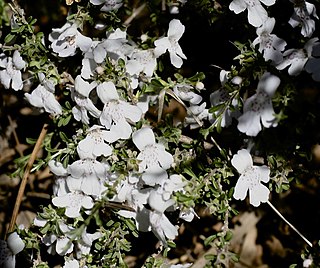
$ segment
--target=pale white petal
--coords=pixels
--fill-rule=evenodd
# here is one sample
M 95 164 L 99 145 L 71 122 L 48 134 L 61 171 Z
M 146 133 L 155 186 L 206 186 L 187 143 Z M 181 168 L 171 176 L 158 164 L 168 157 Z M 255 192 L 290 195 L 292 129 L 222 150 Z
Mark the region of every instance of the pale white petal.
M 106 0 L 90 0 L 90 4 L 91 3 L 94 5 L 100 5 L 106 2 Z
M 33 223 L 34 225 L 40 227 L 44 227 L 45 225 L 48 221 L 44 219 L 37 217 L 35 217 Z
M 105 134 L 105 138 L 108 142 L 112 143 L 120 139 L 128 139 L 130 136 L 132 132 L 132 129 L 129 123 L 123 118 L 119 119 L 114 125 L 111 126 L 110 131 L 107 131 Z
M 270 101 L 261 112 L 261 121 L 264 127 L 269 128 L 271 126 L 276 126 L 277 124 L 275 116 L 275 113 L 271 103 L 271 101 Z
M 93 51 L 94 59 L 96 63 L 101 63 L 105 60 L 107 53 L 106 49 L 101 45 L 97 45 L 97 46 Z
M 268 201 L 270 192 L 268 188 L 265 186 L 261 184 L 259 184 L 249 191 L 249 196 L 250 204 L 251 204 L 256 207 L 260 205 L 261 202 L 266 202 Z
M 13 54 L 13 60 L 12 58 L 13 63 L 16 68 L 16 69 L 20 70 L 24 68 L 25 68 L 26 64 L 25 62 L 20 55 L 20 54 L 18 50 L 14 50 L 16 51 Z
M 179 68 L 182 66 L 183 62 L 183 60 L 178 56 L 176 56 L 178 55 L 174 53 L 170 53 L 170 59 L 171 63 L 174 67 Z
M 249 152 L 245 149 L 241 149 L 235 154 L 231 160 L 231 164 L 235 167 L 240 174 L 244 173 L 245 170 L 253 166 L 253 161 L 251 156 Z
M 100 194 L 102 188 L 102 184 L 100 180 L 97 178 L 95 174 L 94 174 L 86 176 L 82 181 L 81 188 L 84 194 L 97 196 Z
M 276 76 L 271 74 L 267 72 L 263 74 L 263 75 L 259 81 L 257 89 L 257 91 L 262 90 L 268 94 L 271 98 L 273 96 L 276 90 L 280 84 L 281 80 Z
M 267 6 L 271 6 L 275 4 L 276 0 L 260 0 L 261 2 Z
M 173 163 L 173 157 L 170 153 L 166 152 L 163 148 L 163 150 L 157 150 L 159 159 L 159 163 L 162 168 L 165 169 L 169 169 Z
M 108 82 L 104 82 L 101 84 L 97 86 L 97 93 L 101 101 L 106 104 L 107 103 L 113 100 L 119 100 L 119 96 L 115 86 L 113 82 L 109 81 Z
M 76 40 L 76 44 L 80 49 L 81 51 L 85 52 L 89 50 L 91 46 L 92 42 L 91 38 L 87 37 L 83 35 L 79 32 L 77 32 Z
M 18 234 L 15 231 L 8 236 L 7 241 L 8 248 L 10 249 L 14 256 L 20 252 L 24 249 L 25 245 L 25 244 Z
M 76 92 L 80 93 L 82 96 L 88 98 L 90 93 L 95 86 L 95 84 L 94 83 L 90 83 L 86 81 L 79 75 L 78 75 L 75 80 L 75 85 L 74 87 Z
M 241 175 L 236 184 L 233 196 L 236 200 L 244 200 L 246 198 L 247 194 L 250 184 L 245 178 Z
M 6 70 L 1 70 L 0 73 L 0 81 L 3 86 L 7 89 L 11 88 L 10 87 L 11 77 L 7 72 Z
M 136 105 L 132 105 L 126 102 L 121 102 L 120 104 L 123 111 L 123 116 L 124 114 L 125 118 L 129 119 L 133 122 L 137 122 L 141 119 L 142 113 L 141 109 L 137 106 Z
M 132 138 L 133 142 L 140 151 L 143 150 L 144 147 L 148 145 L 154 144 L 156 143 L 154 134 L 151 128 L 147 127 L 143 127 L 145 128 L 142 128 L 132 134 Z
M 169 38 L 173 38 L 177 41 L 181 38 L 185 30 L 185 26 L 177 19 L 174 19 L 170 21 L 169 25 L 168 34 L 167 34 Z
M 257 171 L 260 175 L 260 180 L 266 183 L 270 180 L 270 168 L 264 165 L 262 166 L 254 167 L 258 170 Z
M 17 91 L 22 89 L 23 87 L 22 75 L 20 71 L 16 70 L 13 70 L 12 79 L 12 88 Z
M 163 199 L 162 194 L 158 193 L 156 190 L 152 190 L 150 193 L 148 201 L 148 203 L 152 209 L 153 209 L 161 213 L 163 213 L 168 207 L 172 206 L 175 202 L 173 199 L 165 200 Z
M 74 259 L 70 260 L 67 260 L 64 265 L 63 268 L 79 268 L 80 266 L 78 261 Z
M 79 178 L 85 173 L 85 169 L 89 166 L 82 160 L 78 160 L 72 163 L 73 164 L 68 165 L 67 169 L 68 173 L 72 175 L 75 178 Z
M 143 174 L 142 175 L 142 179 L 145 183 L 146 184 L 150 186 L 153 186 L 157 184 L 162 185 L 164 181 L 168 178 L 168 175 L 166 171 L 160 167 L 158 166 L 153 166 L 148 168 L 147 168 Z
M 167 49 L 171 47 L 171 44 L 168 37 L 162 37 L 154 42 L 155 46 L 154 53 L 157 58 L 166 52 Z
M 64 255 L 72 252 L 74 247 L 73 244 L 68 238 L 64 237 L 65 238 L 58 238 L 56 244 L 56 251 L 59 255 L 64 256 Z
M 257 27 L 261 26 L 267 19 L 268 17 L 268 15 L 266 11 L 262 6 L 259 1 L 253 1 L 256 2 L 252 7 L 250 6 L 247 7 L 248 11 L 248 21 L 252 26 Z
M 246 1 L 240 0 L 234 0 L 230 3 L 229 8 L 230 10 L 237 14 L 238 14 L 244 11 L 247 7 L 246 3 L 244 2 Z
M 292 61 L 291 65 L 288 70 L 288 72 L 290 75 L 295 76 L 299 75 L 303 69 L 306 62 L 307 62 L 307 58 L 303 59 L 297 59 L 293 61 Z
M 261 130 L 260 115 L 255 112 L 251 111 L 248 111 L 246 112 L 238 118 L 238 123 L 237 127 L 240 132 L 245 133 L 249 136 L 256 136 Z

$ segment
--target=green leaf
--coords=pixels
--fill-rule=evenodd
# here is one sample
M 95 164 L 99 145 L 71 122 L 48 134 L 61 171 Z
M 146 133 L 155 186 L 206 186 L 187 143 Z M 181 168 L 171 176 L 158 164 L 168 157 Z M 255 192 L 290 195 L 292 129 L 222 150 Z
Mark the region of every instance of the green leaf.
M 211 261 L 215 261 L 217 257 L 216 255 L 212 254 L 205 254 L 204 257 L 205 259 Z
M 216 233 L 215 235 L 212 235 L 208 237 L 204 240 L 204 245 L 207 246 L 211 244 L 217 237 Z
M 4 40 L 6 44 L 11 43 L 9 42 L 13 41 L 16 36 L 10 33 L 5 37 L 5 39 Z
M 233 235 L 233 234 L 229 229 L 226 233 L 225 237 L 224 238 L 226 242 L 228 242 L 232 239 Z

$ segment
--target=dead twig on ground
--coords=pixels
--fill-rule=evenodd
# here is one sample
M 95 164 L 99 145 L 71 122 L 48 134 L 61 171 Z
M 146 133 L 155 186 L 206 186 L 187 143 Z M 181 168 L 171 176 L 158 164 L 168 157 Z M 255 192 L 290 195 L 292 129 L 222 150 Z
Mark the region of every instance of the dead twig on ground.
M 36 158 L 38 152 L 46 135 L 47 131 L 48 125 L 49 124 L 45 123 L 38 138 L 30 157 L 28 162 L 22 179 L 21 182 L 16 200 L 13 211 L 11 219 L 8 230 L 7 229 L 6 235 L 14 230 L 14 228 L 19 210 L 24 193 L 25 188 L 27 183 L 30 172 L 31 169 Z

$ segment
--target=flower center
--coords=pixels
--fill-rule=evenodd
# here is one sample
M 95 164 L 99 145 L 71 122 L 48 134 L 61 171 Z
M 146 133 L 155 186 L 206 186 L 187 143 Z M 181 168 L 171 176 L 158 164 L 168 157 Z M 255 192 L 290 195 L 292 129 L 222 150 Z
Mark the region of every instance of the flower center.
M 11 77 L 13 76 L 16 69 L 14 65 L 13 66 L 12 58 L 8 58 L 7 67 L 6 65 L 6 70 L 10 77 Z
M 111 117 L 112 121 L 115 123 L 119 122 L 124 116 L 124 112 L 121 106 L 119 101 L 117 100 L 111 100 L 113 101 L 109 101 L 106 105 L 105 103 L 104 112 L 104 113 Z
M 141 153 L 141 157 L 145 160 L 146 166 L 149 167 L 157 165 L 159 165 L 157 147 L 156 144 L 148 144 L 150 145 L 146 145 Z
M 76 36 L 75 35 L 73 36 L 67 36 L 66 39 L 67 43 L 68 42 L 70 46 L 73 46 L 75 44 L 76 40 Z
M 266 93 L 262 91 L 258 91 L 255 98 L 254 99 L 251 104 L 251 110 L 257 113 L 260 113 L 260 111 L 264 110 L 266 106 L 266 105 L 270 99 L 270 98 Z
M 251 191 L 254 187 L 255 187 L 259 185 L 260 181 L 260 177 L 259 174 L 254 167 L 250 167 L 246 169 L 243 174 L 243 178 L 248 182 L 249 186 L 248 186 Z
M 92 138 L 95 144 L 98 145 L 104 142 L 103 138 L 102 137 L 102 133 L 100 129 L 96 129 L 92 131 L 89 134 L 90 138 Z

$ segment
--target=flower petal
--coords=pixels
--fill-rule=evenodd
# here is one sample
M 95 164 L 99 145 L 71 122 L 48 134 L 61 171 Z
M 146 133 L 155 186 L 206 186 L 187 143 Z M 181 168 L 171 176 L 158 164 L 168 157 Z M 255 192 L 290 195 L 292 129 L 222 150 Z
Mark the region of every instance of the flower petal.
M 237 127 L 240 132 L 245 133 L 249 136 L 257 136 L 257 135 L 261 130 L 260 115 L 257 113 L 252 111 L 248 111 L 246 112 L 238 118 L 238 123 Z
M 246 198 L 250 183 L 241 175 L 236 184 L 235 189 L 233 196 L 236 200 L 244 200 Z
M 8 236 L 7 242 L 8 248 L 12 251 L 13 255 L 15 255 L 22 251 L 24 249 L 25 245 L 25 244 L 18 234 L 15 231 Z
M 265 186 L 261 184 L 259 184 L 249 191 L 249 196 L 250 204 L 251 204 L 256 207 L 260 205 L 261 202 L 266 202 L 268 201 L 270 192 L 268 188 Z
M 270 180 L 270 168 L 264 165 L 262 166 L 255 167 L 260 174 L 260 181 L 262 181 L 266 183 Z
M 253 164 L 252 158 L 249 152 L 245 149 L 241 149 L 235 154 L 231 160 L 232 165 L 235 167 L 240 174 L 244 173 L 246 169 L 250 168 L 254 165 Z
M 106 104 L 111 101 L 114 100 L 119 100 L 119 96 L 115 86 L 113 82 L 109 81 L 108 82 L 104 82 L 101 84 L 97 86 L 97 93 L 101 101 Z
M 142 128 L 132 134 L 132 138 L 133 142 L 140 151 L 144 149 L 144 147 L 148 145 L 154 144 L 156 143 L 154 134 L 151 128 L 147 127 L 143 127 L 145 128 Z

